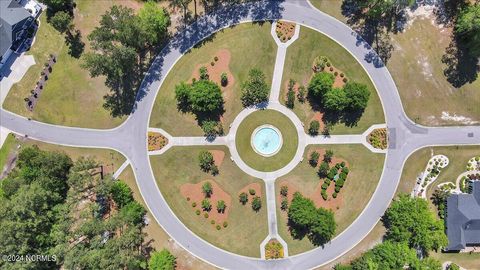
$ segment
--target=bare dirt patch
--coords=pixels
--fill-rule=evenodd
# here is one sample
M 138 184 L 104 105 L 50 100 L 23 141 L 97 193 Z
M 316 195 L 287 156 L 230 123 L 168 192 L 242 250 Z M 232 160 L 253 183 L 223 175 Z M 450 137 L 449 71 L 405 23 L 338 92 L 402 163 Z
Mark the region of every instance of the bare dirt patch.
M 291 39 L 293 36 L 295 31 L 295 27 L 296 25 L 297 24 L 284 21 L 278 21 L 276 24 L 276 32 L 277 36 L 280 40 L 280 41 L 284 43 Z
M 155 132 L 148 132 L 148 150 L 150 151 L 154 151 L 162 149 L 168 143 L 168 139 L 159 133 Z
M 217 167 L 220 167 L 222 164 L 224 160 L 225 154 L 225 152 L 221 150 L 212 150 L 208 151 L 213 155 L 214 162 Z
M 197 64 L 192 75 L 191 80 L 194 78 L 198 80 L 199 78 L 199 69 L 204 66 L 207 68 L 210 80 L 218 84 L 221 88 L 225 98 L 227 99 L 230 94 L 224 90 L 230 89 L 234 84 L 235 80 L 229 68 L 231 58 L 231 54 L 229 50 L 225 49 L 221 49 L 215 53 L 212 57 L 211 62 L 201 64 Z M 224 71 L 227 74 L 228 82 L 224 87 L 221 83 L 221 75 Z
M 198 210 L 202 213 L 197 217 L 200 218 L 205 219 L 205 213 L 208 213 L 208 220 L 214 220 L 215 224 L 211 224 L 213 229 L 215 225 L 222 225 L 224 221 L 228 221 L 228 217 L 232 205 L 231 196 L 227 193 L 213 180 L 208 179 L 195 184 L 188 183 L 181 186 L 180 191 L 182 195 L 190 205 L 192 209 L 193 215 Z M 211 183 L 213 191 L 209 199 L 212 206 L 211 210 L 207 212 L 201 208 L 201 203 L 205 196 L 202 191 L 202 185 L 207 181 Z M 224 201 L 226 205 L 225 211 L 223 213 L 219 213 L 216 208 L 217 204 L 220 199 Z

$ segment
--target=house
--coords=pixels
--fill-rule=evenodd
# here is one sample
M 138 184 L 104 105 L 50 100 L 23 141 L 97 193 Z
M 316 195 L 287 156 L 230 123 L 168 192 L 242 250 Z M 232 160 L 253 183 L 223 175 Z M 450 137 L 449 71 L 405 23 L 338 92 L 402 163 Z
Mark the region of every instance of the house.
M 449 244 L 447 248 L 448 251 L 459 251 L 469 246 L 480 246 L 480 181 L 474 181 L 472 184 L 472 192 L 469 194 L 453 194 L 448 197 L 447 202 L 447 215 L 446 219 L 447 233 Z
M 40 15 L 41 7 L 33 1 L 17 0 L 0 0 L 0 69 L 5 64 L 11 55 L 16 52 L 20 52 L 25 41 L 30 41 L 34 31 L 31 27 L 35 27 L 35 19 Z

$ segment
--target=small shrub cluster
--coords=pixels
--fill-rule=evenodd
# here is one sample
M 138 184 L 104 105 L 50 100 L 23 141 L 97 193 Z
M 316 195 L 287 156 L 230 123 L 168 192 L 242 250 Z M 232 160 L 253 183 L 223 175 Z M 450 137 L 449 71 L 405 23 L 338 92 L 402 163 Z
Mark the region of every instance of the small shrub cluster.
M 219 172 L 218 168 L 214 162 L 213 154 L 208 151 L 202 150 L 204 151 L 201 151 L 198 158 L 199 160 L 199 165 L 203 172 L 209 172 L 213 175 L 217 175 Z
M 268 259 L 277 259 L 282 258 L 284 257 L 283 246 L 276 240 L 271 240 L 266 244 L 265 249 L 265 258 Z
M 295 108 L 294 107 L 295 99 L 295 91 L 294 93 L 295 81 L 292 79 L 289 80 L 287 95 L 286 106 L 291 109 Z
M 250 188 L 248 191 L 248 193 L 246 192 L 241 192 L 239 195 L 239 201 L 242 205 L 246 205 L 249 200 L 249 195 L 252 196 L 251 202 L 251 206 L 254 211 L 257 212 L 261 209 L 262 204 L 261 199 L 260 197 L 256 195 L 256 193 L 255 189 Z
M 371 145 L 375 148 L 380 149 L 386 149 L 387 147 L 387 132 L 386 128 L 382 128 L 380 129 L 376 129 L 371 132 L 368 137 L 368 140 Z

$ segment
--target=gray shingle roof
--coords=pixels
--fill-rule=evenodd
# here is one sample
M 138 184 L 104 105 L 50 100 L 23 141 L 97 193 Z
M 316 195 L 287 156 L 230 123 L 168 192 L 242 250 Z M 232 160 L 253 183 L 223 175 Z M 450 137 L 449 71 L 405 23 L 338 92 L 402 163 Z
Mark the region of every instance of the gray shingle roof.
M 447 233 L 449 244 L 446 250 L 459 250 L 463 249 L 468 245 L 480 244 L 480 181 L 475 181 L 472 185 L 472 194 L 453 194 L 448 197 L 447 202 L 447 218 L 446 222 L 447 228 Z
M 11 46 L 13 42 L 12 33 L 14 26 L 18 23 L 22 21 L 31 16 L 31 14 L 22 6 L 13 0 L 0 0 L 0 56 L 2 56 Z

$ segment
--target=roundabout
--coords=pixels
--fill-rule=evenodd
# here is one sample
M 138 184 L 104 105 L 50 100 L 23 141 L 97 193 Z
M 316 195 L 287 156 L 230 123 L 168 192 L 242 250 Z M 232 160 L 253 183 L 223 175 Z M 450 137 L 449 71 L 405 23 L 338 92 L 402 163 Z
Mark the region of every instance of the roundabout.
M 387 208 L 396 190 L 405 160 L 416 149 L 430 145 L 479 144 L 480 127 L 464 127 L 430 128 L 417 125 L 406 117 L 395 85 L 388 71 L 368 45 L 350 28 L 329 16 L 314 9 L 302 1 L 266 1 L 261 3 L 250 3 L 217 11 L 199 19 L 196 23 L 174 37 L 153 63 L 140 88 L 134 110 L 128 119 L 119 127 L 107 130 L 81 129 L 77 128 L 54 126 L 30 120 L 1 109 L 1 122 L 3 126 L 19 134 L 27 135 L 34 139 L 63 145 L 108 148 L 116 150 L 126 156 L 134 171 L 138 186 L 149 210 L 156 220 L 177 243 L 197 257 L 220 268 L 233 269 L 308 269 L 323 265 L 342 255 L 362 240 L 376 224 Z M 166 75 L 180 57 L 191 47 L 212 34 L 226 27 L 246 21 L 275 20 L 281 18 L 297 22 L 321 32 L 337 41 L 351 53 L 368 73 L 374 84 L 382 101 L 389 133 L 390 144 L 386 156 L 382 175 L 377 187 L 369 202 L 357 219 L 344 231 L 324 246 L 298 255 L 272 261 L 238 255 L 213 246 L 190 231 L 171 210 L 155 181 L 145 141 L 149 125 L 148 119 L 157 93 Z M 242 167 L 238 153 L 233 152 L 235 141 L 234 135 L 240 124 L 234 121 L 227 136 L 208 141 L 203 138 L 172 138 L 171 143 L 177 145 L 227 145 L 237 165 L 246 173 L 268 179 L 266 173 Z M 281 169 L 271 172 L 283 175 L 290 171 L 289 164 L 301 162 L 307 134 L 298 136 L 298 146 L 292 161 Z M 269 232 L 275 234 L 275 210 L 268 205 Z M 329 143 L 341 141 L 343 137 L 319 138 L 318 141 Z M 301 122 L 292 121 L 298 134 L 299 130 L 304 134 Z M 284 108 L 281 104 L 269 103 L 269 109 Z M 250 113 L 247 108 L 239 114 L 245 117 Z M 267 203 L 273 201 L 268 196 L 270 186 L 267 185 Z M 296 119 L 295 113 L 291 113 L 290 119 Z M 283 139 L 287 140 L 286 135 L 282 133 Z M 251 133 L 246 138 L 250 139 Z

